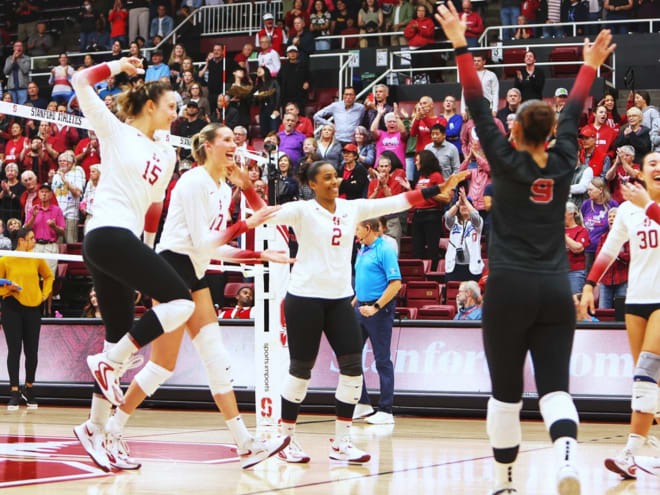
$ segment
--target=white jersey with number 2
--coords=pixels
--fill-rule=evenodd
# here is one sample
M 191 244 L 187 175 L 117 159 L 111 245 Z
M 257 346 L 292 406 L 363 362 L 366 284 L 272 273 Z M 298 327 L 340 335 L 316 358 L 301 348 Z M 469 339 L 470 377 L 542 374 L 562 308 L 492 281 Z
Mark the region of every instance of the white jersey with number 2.
M 386 198 L 348 200 L 336 199 L 336 211 L 332 213 L 324 208 L 315 200 L 290 202 L 283 205 L 281 210 L 267 222 L 274 225 L 286 224 L 294 229 L 299 247 L 288 288 L 288 292 L 296 296 L 313 298 L 334 299 L 346 298 L 353 295 L 351 280 L 351 259 L 356 227 L 360 221 L 405 210 L 411 206 L 405 193 Z

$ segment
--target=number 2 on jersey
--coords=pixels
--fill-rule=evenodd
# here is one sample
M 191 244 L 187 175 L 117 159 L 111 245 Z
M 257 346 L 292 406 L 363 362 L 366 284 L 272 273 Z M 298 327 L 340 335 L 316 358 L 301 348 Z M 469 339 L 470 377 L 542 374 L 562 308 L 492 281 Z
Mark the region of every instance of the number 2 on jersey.
M 340 228 L 336 227 L 334 228 L 333 229 L 333 234 L 331 244 L 333 246 L 340 246 L 340 242 L 342 234 L 342 232 Z
M 158 179 L 160 174 L 162 170 L 159 166 L 155 164 L 151 165 L 151 161 L 147 161 L 144 173 L 142 177 L 147 181 L 148 181 L 150 185 L 154 185 Z
M 551 202 L 553 198 L 554 179 L 547 179 L 539 178 L 534 181 L 531 186 L 531 193 L 530 200 L 535 203 L 542 204 L 546 204 Z

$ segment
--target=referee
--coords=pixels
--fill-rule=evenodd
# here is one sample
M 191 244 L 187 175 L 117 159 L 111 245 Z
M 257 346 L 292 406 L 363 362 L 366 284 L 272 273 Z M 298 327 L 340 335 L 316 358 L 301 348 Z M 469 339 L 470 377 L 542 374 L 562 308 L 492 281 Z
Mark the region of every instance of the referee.
M 379 236 L 379 219 L 368 219 L 359 223 L 356 229 L 356 236 L 363 245 L 358 254 L 355 266 L 355 289 L 356 295 L 353 301 L 365 342 L 370 338 L 380 380 L 380 396 L 378 412 L 365 420 L 371 424 L 394 424 L 392 411 L 394 388 L 394 370 L 390 355 L 390 348 L 395 310 L 395 298 L 401 286 L 401 278 L 396 250 Z M 355 418 L 365 417 L 373 412 L 367 392 L 366 383 L 363 383 L 362 394 L 354 414 Z

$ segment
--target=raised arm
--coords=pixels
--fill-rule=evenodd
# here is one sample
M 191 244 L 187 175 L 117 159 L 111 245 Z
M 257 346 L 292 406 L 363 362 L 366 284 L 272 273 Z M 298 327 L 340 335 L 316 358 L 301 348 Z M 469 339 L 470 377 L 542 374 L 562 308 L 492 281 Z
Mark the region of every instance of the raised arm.
M 96 93 L 93 85 L 113 75 L 125 72 L 130 76 L 136 75 L 142 66 L 140 60 L 132 57 L 100 64 L 91 67 L 75 73 L 71 81 L 79 102 L 80 108 L 92 125 L 97 135 L 102 138 L 111 138 L 121 126 L 121 122 L 113 115 Z

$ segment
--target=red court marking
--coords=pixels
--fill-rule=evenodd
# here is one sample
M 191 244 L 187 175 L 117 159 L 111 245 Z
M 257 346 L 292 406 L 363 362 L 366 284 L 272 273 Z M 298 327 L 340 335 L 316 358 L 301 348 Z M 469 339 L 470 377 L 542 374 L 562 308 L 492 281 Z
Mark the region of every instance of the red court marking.
M 0 435 L 0 487 L 56 482 L 108 475 L 91 463 L 88 456 L 77 440 L 65 437 Z M 131 455 L 142 462 L 173 462 L 213 464 L 232 462 L 239 460 L 235 446 L 226 444 L 132 440 L 127 440 Z

